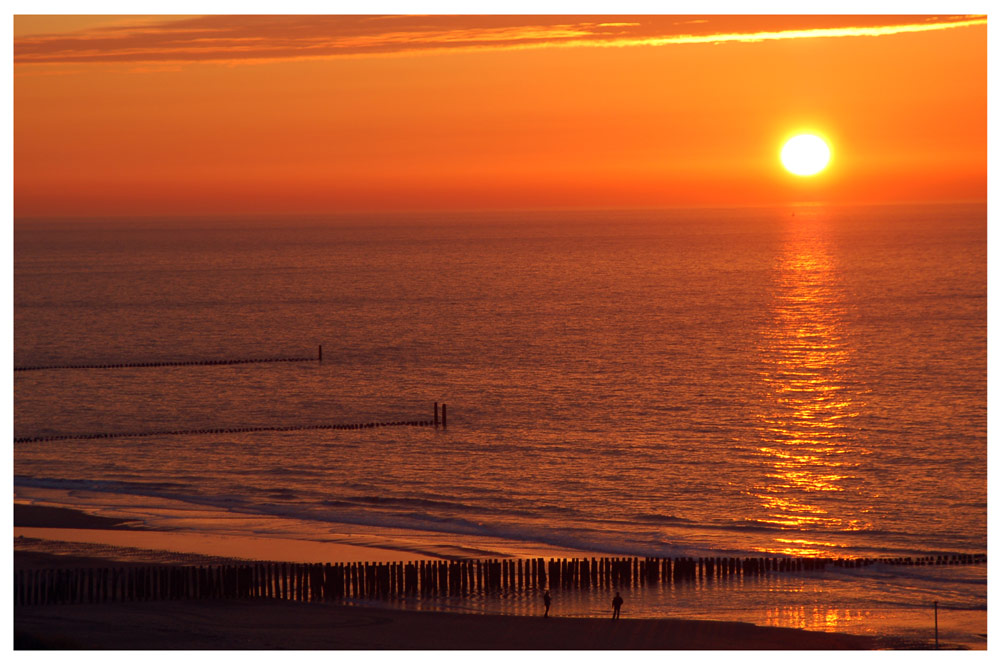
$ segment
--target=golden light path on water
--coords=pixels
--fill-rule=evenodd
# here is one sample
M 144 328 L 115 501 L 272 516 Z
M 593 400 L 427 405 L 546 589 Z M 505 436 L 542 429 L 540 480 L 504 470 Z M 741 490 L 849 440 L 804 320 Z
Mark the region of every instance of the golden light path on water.
M 841 543 L 796 535 L 797 529 L 833 533 L 857 530 L 867 525 L 855 512 L 844 509 L 848 502 L 824 500 L 826 495 L 848 491 L 845 483 L 865 453 L 852 441 L 847 427 L 861 406 L 848 388 L 850 348 L 844 330 L 844 300 L 838 287 L 836 263 L 825 230 L 821 209 L 798 216 L 791 226 L 778 264 L 772 312 L 768 326 L 763 332 L 761 379 L 765 392 L 757 418 L 762 440 L 757 453 L 764 466 L 764 478 L 750 491 L 760 502 L 764 512 L 756 520 L 788 530 L 788 537 L 779 537 L 767 551 L 797 556 L 834 556 Z

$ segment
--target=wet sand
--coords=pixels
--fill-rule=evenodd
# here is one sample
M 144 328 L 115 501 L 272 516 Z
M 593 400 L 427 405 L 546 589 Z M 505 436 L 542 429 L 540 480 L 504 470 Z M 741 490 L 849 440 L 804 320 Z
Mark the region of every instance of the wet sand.
M 66 508 L 29 505 L 14 503 L 14 527 L 21 527 L 92 529 L 142 529 L 141 525 L 128 522 L 127 520 L 96 516 Z
M 666 619 L 604 619 L 508 616 L 408 611 L 342 604 L 314 604 L 262 599 L 253 601 L 179 601 L 26 607 L 14 608 L 15 649 L 285 649 L 582 650 L 789 650 L 875 649 L 894 646 L 877 638 L 752 625 L 747 623 Z M 15 538 L 14 569 L 158 563 L 198 565 L 224 562 L 223 557 L 47 539 Z M 110 530 L 128 528 L 127 524 L 66 509 L 15 505 L 15 524 L 22 527 L 43 526 L 50 530 L 91 528 Z
M 274 537 L 254 537 L 172 530 L 168 531 L 149 529 L 137 521 L 91 515 L 73 509 L 14 503 L 15 550 L 42 551 L 70 556 L 95 556 L 127 562 L 133 560 L 148 563 L 187 563 L 191 559 L 261 560 L 306 563 L 344 561 L 406 561 L 436 558 L 434 553 L 367 545 L 357 542 L 320 542 Z M 172 561 L 162 555 L 168 552 L 184 555 Z M 156 555 L 141 555 L 139 551 L 156 552 Z

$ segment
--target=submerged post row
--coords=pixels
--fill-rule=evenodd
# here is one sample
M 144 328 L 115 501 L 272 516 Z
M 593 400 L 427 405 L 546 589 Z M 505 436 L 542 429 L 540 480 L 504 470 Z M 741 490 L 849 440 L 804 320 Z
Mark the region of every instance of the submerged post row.
M 354 430 L 390 427 L 430 427 L 439 428 L 438 403 L 434 402 L 434 420 L 385 421 L 355 424 L 322 424 L 300 425 L 271 425 L 244 427 L 216 428 L 177 430 L 164 430 L 140 432 L 132 432 L 73 434 L 22 437 L 14 437 L 14 443 L 26 443 L 68 440 L 81 440 L 127 438 L 162 436 L 185 436 L 207 434 L 225 434 L 270 431 L 338 430 Z M 446 418 L 441 425 L 447 429 Z M 441 406 L 446 414 L 446 404 Z
M 196 366 L 206 366 L 275 363 L 316 362 L 318 358 L 292 357 L 277 358 L 225 359 L 210 360 L 133 362 L 104 364 L 94 364 L 39 366 L 22 366 L 13 368 L 15 372 L 20 372 L 50 370 L 82 370 L 105 369 L 146 368 Z
M 24 366 L 14 367 L 15 372 L 50 370 L 115 369 L 134 368 L 145 368 L 195 366 L 207 366 L 291 362 L 323 362 L 322 344 L 318 346 L 318 357 L 281 357 L 259 358 L 218 359 L 159 361 L 111 363 L 101 364 L 78 364 L 35 366 Z
M 820 571 L 831 567 L 854 568 L 876 564 L 910 566 L 985 564 L 986 554 L 954 554 L 941 556 L 868 559 L 793 558 L 655 558 L 505 559 L 376 563 L 306 564 L 268 562 L 210 566 L 136 566 L 59 569 L 30 569 L 14 571 L 14 605 L 32 605 L 204 599 L 281 599 L 302 602 L 330 601 L 355 598 L 398 598 L 428 596 L 460 596 L 537 589 L 606 589 L 656 585 L 669 585 L 804 571 Z
M 71 440 L 130 438 L 162 436 L 185 436 L 207 434 L 225 434 L 270 431 L 336 430 L 356 430 L 373 428 L 396 427 L 430 427 L 435 424 L 431 420 L 408 420 L 406 421 L 393 421 L 353 424 L 327 424 L 243 427 L 181 430 L 167 430 L 125 433 L 101 433 L 23 437 L 14 437 L 14 443 L 24 443 Z

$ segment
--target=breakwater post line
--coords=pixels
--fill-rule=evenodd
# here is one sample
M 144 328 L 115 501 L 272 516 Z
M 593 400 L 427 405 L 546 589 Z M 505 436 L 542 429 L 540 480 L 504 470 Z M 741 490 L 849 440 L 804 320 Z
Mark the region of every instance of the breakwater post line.
M 434 422 L 427 420 L 408 420 L 406 421 L 391 421 L 354 424 L 323 424 L 280 426 L 263 426 L 224 428 L 179 430 L 169 430 L 123 433 L 100 433 L 59 435 L 28 437 L 14 437 L 14 443 L 26 443 L 69 440 L 111 439 L 162 436 L 181 436 L 276 431 L 333 430 L 356 430 L 391 427 L 430 427 Z
M 314 563 L 251 562 L 213 566 L 131 566 L 15 570 L 13 596 L 14 606 L 174 600 L 246 599 L 266 598 L 306 602 L 325 602 L 364 598 L 383 600 L 422 597 L 464 597 L 475 594 L 538 593 L 546 589 L 595 589 L 604 591 L 651 586 L 687 586 L 695 590 L 728 578 L 746 579 L 805 571 L 821 571 L 828 567 L 861 567 L 854 563 L 894 565 L 973 565 L 986 563 L 986 554 L 958 554 L 936 557 L 863 559 L 795 558 L 770 557 L 728 558 L 719 557 L 699 558 L 616 557 L 586 558 L 429 560 L 414 562 L 390 562 Z M 935 600 L 935 646 L 937 642 L 937 604 Z
M 182 436 L 277 431 L 334 430 L 354 430 L 393 427 L 438 427 L 437 402 L 434 402 L 434 420 L 410 420 L 388 421 L 348 424 L 341 423 L 337 424 L 284 425 L 278 426 L 271 425 L 240 427 L 166 430 L 134 432 L 94 433 L 15 437 L 13 443 L 28 443 L 52 441 L 133 438 L 160 436 Z
M 171 361 L 127 362 L 99 364 L 75 364 L 43 366 L 26 366 L 14 367 L 14 372 L 20 372 L 50 370 L 82 370 L 105 369 L 146 368 L 194 366 L 214 366 L 248 364 L 312 362 L 322 362 L 322 345 L 319 345 L 318 357 L 288 357 L 192 360 L 186 361 L 179 360 Z

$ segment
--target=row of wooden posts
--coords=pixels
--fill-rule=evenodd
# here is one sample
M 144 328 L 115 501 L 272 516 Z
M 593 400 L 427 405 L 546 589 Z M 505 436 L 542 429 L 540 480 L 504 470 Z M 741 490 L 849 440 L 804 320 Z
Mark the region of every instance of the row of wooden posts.
M 14 367 L 15 372 L 50 370 L 60 370 L 146 368 L 152 368 L 178 366 L 208 366 L 271 363 L 306 362 L 323 362 L 322 345 L 318 345 L 318 357 L 282 357 L 260 358 L 226 359 L 185 360 L 136 362 L 126 362 L 99 364 L 76 364 Z
M 108 568 L 32 569 L 14 571 L 14 603 L 19 606 L 52 604 L 201 599 L 248 599 L 265 598 L 312 602 L 359 598 L 396 599 L 425 596 L 462 596 L 478 593 L 501 593 L 535 589 L 605 589 L 678 584 L 803 571 L 820 571 L 828 566 L 851 567 L 881 563 L 891 565 L 957 565 L 986 563 L 986 554 L 887 559 L 771 558 L 650 558 L 510 559 L 328 564 L 258 563 L 211 566 L 132 566 Z
M 442 403 L 439 417 L 439 404 L 434 402 L 434 420 L 383 421 L 379 422 L 354 424 L 324 424 L 244 427 L 182 430 L 168 430 L 122 433 L 107 433 L 21 437 L 14 437 L 14 443 L 27 443 L 66 440 L 80 440 L 189 435 L 246 433 L 251 432 L 275 431 L 332 430 L 354 430 L 390 427 L 440 427 L 447 428 L 447 405 Z
M 131 362 L 107 364 L 51 365 L 47 366 L 22 366 L 13 368 L 15 372 L 50 370 L 116 369 L 133 368 L 150 368 L 179 366 L 204 366 L 273 363 L 308 362 L 315 362 L 317 358 L 295 357 L 279 357 L 277 358 L 227 359 L 215 360 Z
M 182 430 L 169 430 L 123 433 L 109 433 L 41 436 L 31 437 L 16 437 L 13 443 L 26 443 L 65 440 L 112 439 L 121 438 L 138 438 L 143 437 L 243 433 L 269 431 L 337 430 L 354 430 L 391 427 L 423 427 L 438 426 L 433 420 L 409 420 L 407 421 L 388 421 L 352 424 L 326 424 L 242 427 Z
M 128 367 L 189 367 L 195 365 L 249 365 L 259 363 L 288 363 L 323 362 L 323 345 L 320 343 L 318 352 L 315 358 L 296 357 L 292 358 L 229 358 L 210 360 L 157 360 L 141 363 L 106 363 L 99 365 L 26 365 L 14 368 L 14 372 L 35 372 L 45 369 L 124 369 Z

